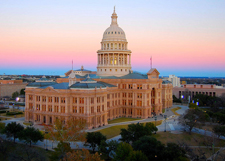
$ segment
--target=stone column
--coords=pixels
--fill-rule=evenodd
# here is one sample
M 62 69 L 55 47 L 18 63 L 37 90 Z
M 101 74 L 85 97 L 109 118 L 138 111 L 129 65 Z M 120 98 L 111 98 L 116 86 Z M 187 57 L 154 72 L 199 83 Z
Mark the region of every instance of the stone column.
M 114 52 L 113 54 L 113 67 L 115 62 L 114 59 Z
M 129 54 L 129 65 L 131 65 L 131 54 Z
M 122 65 L 126 64 L 125 63 L 124 58 L 124 52 L 123 54 L 123 58 Z
M 109 52 L 108 54 L 108 65 L 110 65 Z

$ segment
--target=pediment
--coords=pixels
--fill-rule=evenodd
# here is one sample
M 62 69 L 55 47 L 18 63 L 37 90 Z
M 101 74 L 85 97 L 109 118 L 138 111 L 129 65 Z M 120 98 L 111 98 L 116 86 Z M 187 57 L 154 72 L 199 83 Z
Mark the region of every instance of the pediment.
M 160 74 L 156 68 L 154 68 L 150 69 L 147 73 L 147 75 L 157 75 L 158 76 Z
M 57 89 L 56 91 L 52 86 L 50 86 L 46 88 L 41 91 L 42 92 L 57 92 L 58 93 Z

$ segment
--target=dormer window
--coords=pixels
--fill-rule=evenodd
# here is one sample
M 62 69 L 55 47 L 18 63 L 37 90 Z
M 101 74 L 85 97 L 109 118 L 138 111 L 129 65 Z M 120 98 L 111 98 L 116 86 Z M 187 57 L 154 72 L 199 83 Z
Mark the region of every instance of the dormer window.
M 113 32 L 110 33 L 113 34 Z
M 120 32 L 117 33 L 120 34 Z
M 107 33 L 110 34 L 110 32 Z
M 116 32 L 115 33 L 116 35 Z

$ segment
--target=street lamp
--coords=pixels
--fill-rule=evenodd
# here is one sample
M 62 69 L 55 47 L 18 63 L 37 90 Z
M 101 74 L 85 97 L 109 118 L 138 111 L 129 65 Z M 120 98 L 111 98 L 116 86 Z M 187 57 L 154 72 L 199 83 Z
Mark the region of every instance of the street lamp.
M 155 116 L 155 128 L 156 126 L 157 116 Z M 155 133 L 156 135 L 156 130 Z
M 166 132 L 166 121 L 167 115 L 164 115 L 165 121 L 165 128 L 164 132 Z
M 46 141 L 46 151 L 48 151 L 47 144 L 47 138 Z M 45 131 L 45 134 L 48 134 L 48 131 Z

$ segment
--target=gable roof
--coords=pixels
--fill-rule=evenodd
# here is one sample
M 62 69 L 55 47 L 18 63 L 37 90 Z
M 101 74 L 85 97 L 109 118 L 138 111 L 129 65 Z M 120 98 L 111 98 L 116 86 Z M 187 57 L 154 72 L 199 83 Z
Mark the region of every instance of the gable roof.
M 149 75 L 153 73 L 154 72 L 155 72 L 159 75 L 160 74 L 156 68 L 151 68 L 147 73 L 147 75 Z

